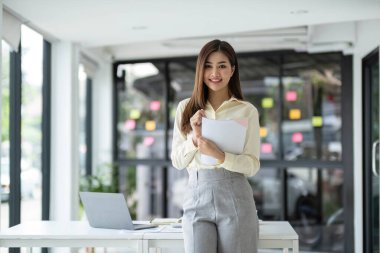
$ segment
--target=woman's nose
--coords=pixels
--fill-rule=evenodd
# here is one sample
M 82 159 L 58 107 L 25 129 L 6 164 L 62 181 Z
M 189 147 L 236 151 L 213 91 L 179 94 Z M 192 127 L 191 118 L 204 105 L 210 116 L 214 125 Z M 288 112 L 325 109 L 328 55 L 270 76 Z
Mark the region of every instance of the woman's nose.
M 211 72 L 212 76 L 218 77 L 216 76 L 219 76 L 219 69 L 217 68 L 213 68 L 212 70 L 212 74 Z

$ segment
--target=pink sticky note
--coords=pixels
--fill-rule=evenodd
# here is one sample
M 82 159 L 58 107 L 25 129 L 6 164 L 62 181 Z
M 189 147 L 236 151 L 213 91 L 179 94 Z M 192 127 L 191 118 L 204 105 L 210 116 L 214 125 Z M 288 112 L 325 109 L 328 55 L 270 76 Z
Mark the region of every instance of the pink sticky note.
M 298 132 L 294 133 L 293 133 L 292 137 L 292 141 L 295 143 L 299 143 L 303 141 L 303 137 L 302 133 Z
M 273 148 L 272 145 L 273 144 L 267 143 L 262 143 L 261 146 L 261 152 L 264 153 L 269 154 L 267 153 L 272 153 Z
M 144 142 L 143 142 L 145 146 L 151 146 L 154 142 L 155 141 L 154 137 L 149 136 L 144 138 Z
M 236 120 L 236 122 L 245 127 L 248 127 L 248 119 L 240 119 Z
M 150 110 L 155 111 L 161 110 L 160 109 L 160 101 L 151 101 L 150 104 Z
M 132 119 L 130 119 L 126 121 L 125 124 L 125 128 L 129 130 L 131 130 L 135 129 L 136 125 L 136 121 Z
M 293 91 L 287 91 L 286 94 L 286 100 L 291 102 L 292 101 L 296 101 L 297 99 L 297 92 Z

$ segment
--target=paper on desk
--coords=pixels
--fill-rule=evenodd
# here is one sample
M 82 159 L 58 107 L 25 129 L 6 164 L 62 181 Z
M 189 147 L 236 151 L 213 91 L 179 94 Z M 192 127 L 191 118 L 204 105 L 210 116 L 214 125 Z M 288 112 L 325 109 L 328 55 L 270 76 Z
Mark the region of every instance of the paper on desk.
M 248 119 L 234 120 L 214 120 L 202 117 L 202 136 L 214 142 L 222 151 L 235 154 L 240 154 L 243 152 L 245 141 L 248 124 Z M 216 165 L 218 160 L 213 157 L 207 155 L 201 154 L 201 160 L 203 164 L 210 165 Z
M 165 225 L 167 226 L 164 226 L 162 230 L 159 232 L 170 233 L 179 233 L 183 232 L 183 229 L 181 228 L 175 228 L 169 225 Z

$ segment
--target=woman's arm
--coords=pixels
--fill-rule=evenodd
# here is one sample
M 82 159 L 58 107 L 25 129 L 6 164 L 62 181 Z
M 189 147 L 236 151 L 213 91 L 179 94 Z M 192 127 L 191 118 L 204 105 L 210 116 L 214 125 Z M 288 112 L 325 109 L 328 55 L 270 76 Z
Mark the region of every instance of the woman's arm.
M 248 126 L 245 146 L 242 154 L 238 155 L 233 154 L 225 152 L 224 162 L 219 166 L 228 170 L 245 174 L 247 176 L 252 176 L 256 174 L 260 168 L 260 163 L 259 159 L 260 153 L 260 139 L 259 130 L 260 130 L 258 113 L 257 109 L 253 107 L 252 112 L 249 118 L 249 122 Z
M 184 108 L 186 104 L 186 100 L 179 103 L 177 108 L 173 130 L 173 136 L 172 145 L 171 158 L 173 166 L 178 169 L 182 169 L 186 168 L 193 159 L 197 151 L 197 147 L 195 146 L 191 137 L 188 137 L 181 132 L 181 128 L 180 124 L 181 124 L 182 115 Z

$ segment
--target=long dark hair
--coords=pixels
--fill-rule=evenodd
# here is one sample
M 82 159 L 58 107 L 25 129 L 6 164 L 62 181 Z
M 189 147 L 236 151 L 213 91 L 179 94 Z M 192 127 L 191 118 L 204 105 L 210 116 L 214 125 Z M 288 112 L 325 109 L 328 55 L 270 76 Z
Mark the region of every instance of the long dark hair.
M 234 67 L 234 71 L 232 76 L 229 81 L 228 88 L 229 95 L 241 100 L 243 100 L 243 97 L 241 89 L 239 73 L 238 63 L 235 51 L 230 44 L 225 41 L 217 40 L 218 39 L 211 41 L 204 45 L 199 54 L 197 60 L 195 78 L 194 87 L 192 95 L 190 99 L 183 112 L 181 126 L 181 130 L 185 135 L 191 131 L 190 118 L 200 109 L 204 109 L 208 99 L 208 87 L 204 84 L 203 80 L 205 63 L 210 54 L 216 52 L 222 52 L 229 60 L 232 67 Z

